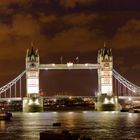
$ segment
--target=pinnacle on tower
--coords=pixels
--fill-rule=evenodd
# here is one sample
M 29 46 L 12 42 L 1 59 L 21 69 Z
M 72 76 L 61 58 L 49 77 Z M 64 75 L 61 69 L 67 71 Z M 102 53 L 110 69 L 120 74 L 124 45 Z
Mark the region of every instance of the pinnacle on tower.
M 104 40 L 104 48 L 106 48 L 106 42 Z

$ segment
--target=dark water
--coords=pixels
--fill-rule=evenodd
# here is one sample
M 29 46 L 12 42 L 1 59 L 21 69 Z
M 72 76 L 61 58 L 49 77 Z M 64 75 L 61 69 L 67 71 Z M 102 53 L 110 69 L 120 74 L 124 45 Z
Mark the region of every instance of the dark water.
M 8 122 L 2 121 L 0 121 L 0 140 L 39 140 L 39 134 L 41 131 L 48 130 L 60 131 L 61 130 L 68 130 L 72 132 L 77 132 L 81 134 L 81 135 L 85 135 L 92 136 L 94 140 L 101 140 L 99 139 L 106 140 L 130 140 L 128 139 L 140 140 L 140 113 L 136 114 L 137 113 L 131 113 L 109 112 L 102 112 L 82 111 L 78 111 L 74 112 L 55 112 L 33 113 L 15 113 L 13 114 L 14 118 L 13 121 Z M 61 122 L 62 126 L 58 127 L 54 127 L 51 125 L 55 122 Z

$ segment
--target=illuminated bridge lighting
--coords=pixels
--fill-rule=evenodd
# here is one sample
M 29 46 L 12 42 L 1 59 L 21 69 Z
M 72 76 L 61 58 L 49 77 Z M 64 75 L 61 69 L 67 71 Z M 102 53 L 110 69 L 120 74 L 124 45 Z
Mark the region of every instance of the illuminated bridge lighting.
M 73 63 L 69 62 L 68 64 L 67 62 L 67 67 L 72 67 L 73 65 Z

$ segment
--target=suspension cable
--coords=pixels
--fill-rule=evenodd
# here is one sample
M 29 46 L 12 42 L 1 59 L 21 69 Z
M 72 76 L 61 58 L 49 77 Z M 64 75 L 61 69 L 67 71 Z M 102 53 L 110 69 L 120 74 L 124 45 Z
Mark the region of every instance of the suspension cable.
M 4 92 L 6 92 L 6 90 L 7 90 L 13 86 L 18 80 L 20 80 L 25 73 L 27 71 L 23 71 L 22 73 L 10 82 L 2 87 L 0 89 L 0 94 Z
M 116 71 L 113 69 L 113 77 L 114 75 L 115 79 L 119 80 L 117 81 L 120 82 L 123 86 L 128 87 L 126 88 L 133 92 L 136 93 L 140 93 L 140 87 L 139 87 L 126 79 L 122 76 Z

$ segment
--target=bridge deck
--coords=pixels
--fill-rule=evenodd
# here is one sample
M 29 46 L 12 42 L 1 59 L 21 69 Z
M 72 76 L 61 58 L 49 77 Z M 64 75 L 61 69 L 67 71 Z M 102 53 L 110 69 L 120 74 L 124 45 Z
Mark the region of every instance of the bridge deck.
M 49 98 L 47 99 L 54 98 L 70 98 L 68 97 L 77 98 L 98 98 L 94 96 L 47 96 L 42 98 Z M 0 102 L 3 101 L 19 101 L 23 99 L 20 97 L 16 97 L 18 98 L 0 98 Z M 130 98 L 135 100 L 136 99 L 140 100 L 140 97 L 138 96 L 120 96 L 117 98 L 121 99 L 126 100 Z
M 0 98 L 0 102 L 3 101 L 9 101 L 7 102 L 16 101 L 21 101 L 23 99 L 21 97 L 18 97 L 14 98 Z
M 130 99 L 128 98 L 135 99 L 140 99 L 140 96 L 120 96 L 117 98 L 122 99 Z

